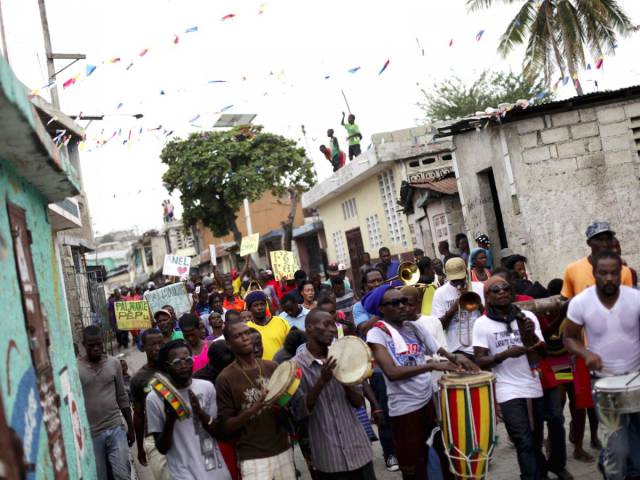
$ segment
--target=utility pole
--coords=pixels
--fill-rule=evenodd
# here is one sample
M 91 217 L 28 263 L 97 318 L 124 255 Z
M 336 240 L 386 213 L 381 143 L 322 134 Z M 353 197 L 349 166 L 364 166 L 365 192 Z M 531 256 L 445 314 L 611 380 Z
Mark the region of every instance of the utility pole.
M 0 37 L 2 41 L 3 49 L 3 56 L 5 60 L 9 63 L 8 52 L 7 44 L 6 40 L 3 16 L 1 2 L 0 4 Z
M 44 0 L 38 0 L 44 40 L 48 77 L 48 81 L 54 80 L 56 75 L 54 61 L 52 51 L 51 41 L 45 5 Z M 50 89 L 52 103 L 56 108 L 60 108 L 57 86 L 57 84 Z

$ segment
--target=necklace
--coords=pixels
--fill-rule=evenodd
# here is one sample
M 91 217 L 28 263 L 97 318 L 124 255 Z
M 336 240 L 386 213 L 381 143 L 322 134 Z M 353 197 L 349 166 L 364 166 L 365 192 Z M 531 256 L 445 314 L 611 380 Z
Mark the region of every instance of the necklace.
M 254 388 L 258 388 L 255 384 L 247 374 L 243 368 L 238 364 L 237 359 L 234 363 L 242 373 L 244 376 L 248 381 Z M 257 359 L 253 358 L 259 373 L 258 378 L 262 378 L 262 373 L 261 369 L 260 364 Z M 254 368 L 256 367 L 252 367 L 252 369 Z

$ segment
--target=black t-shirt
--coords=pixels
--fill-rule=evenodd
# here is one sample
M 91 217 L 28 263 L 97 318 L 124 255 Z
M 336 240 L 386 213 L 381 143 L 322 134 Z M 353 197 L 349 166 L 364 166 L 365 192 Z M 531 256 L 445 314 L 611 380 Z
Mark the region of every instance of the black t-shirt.
M 144 407 L 147 394 L 151 391 L 149 384 L 153 376 L 158 370 L 145 364 L 144 366 L 140 368 L 132 378 L 130 384 L 131 395 L 134 403 L 139 403 Z

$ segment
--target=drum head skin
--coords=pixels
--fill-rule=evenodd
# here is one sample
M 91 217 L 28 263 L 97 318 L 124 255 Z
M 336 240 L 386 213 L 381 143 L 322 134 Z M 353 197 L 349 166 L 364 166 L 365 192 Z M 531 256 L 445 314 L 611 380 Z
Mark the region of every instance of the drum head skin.
M 610 391 L 614 392 L 619 391 L 636 390 L 640 389 L 640 377 L 639 372 L 634 372 L 629 374 L 606 377 L 600 378 L 595 382 L 594 387 L 596 391 Z
M 265 399 L 265 403 L 269 403 L 272 402 L 286 392 L 293 379 L 295 378 L 295 374 L 298 366 L 292 361 L 283 361 L 274 371 L 268 382 L 267 389 L 267 394 Z
M 341 383 L 348 385 L 354 385 L 363 382 L 369 375 L 371 371 L 372 356 L 370 348 L 360 339 L 354 336 L 346 336 L 337 340 L 329 347 L 328 356 L 335 358 L 337 363 L 334 372 L 334 377 Z
M 477 373 L 465 373 L 459 374 L 455 373 L 447 374 L 440 378 L 439 384 L 443 386 L 466 386 L 479 385 L 494 382 L 495 380 L 495 375 L 490 372 L 481 372 Z

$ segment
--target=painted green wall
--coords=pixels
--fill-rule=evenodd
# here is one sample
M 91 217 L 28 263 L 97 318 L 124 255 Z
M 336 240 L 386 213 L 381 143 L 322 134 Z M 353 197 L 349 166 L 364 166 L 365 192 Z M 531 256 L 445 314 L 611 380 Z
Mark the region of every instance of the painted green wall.
M 90 434 L 84 408 L 82 390 L 77 370 L 68 315 L 65 303 L 64 288 L 55 247 L 55 241 L 46 215 L 47 201 L 35 188 L 18 174 L 8 162 L 0 157 L 0 266 L 0 301 L 3 316 L 0 340 L 0 358 L 6 366 L 0 369 L 0 388 L 7 422 L 21 435 L 28 461 L 37 464 L 36 472 L 30 473 L 30 478 L 44 479 L 53 478 L 49 450 L 38 397 L 28 342 L 7 212 L 7 200 L 26 210 L 27 225 L 32 234 L 32 256 L 43 313 L 48 321 L 50 344 L 50 353 L 56 390 L 61 398 L 60 415 L 70 479 L 95 479 L 95 465 Z M 70 393 L 77 405 L 80 414 L 75 417 L 82 433 L 83 447 L 81 451 L 73 425 L 70 398 L 64 399 L 64 380 L 59 373 L 66 367 L 68 371 L 67 377 Z

